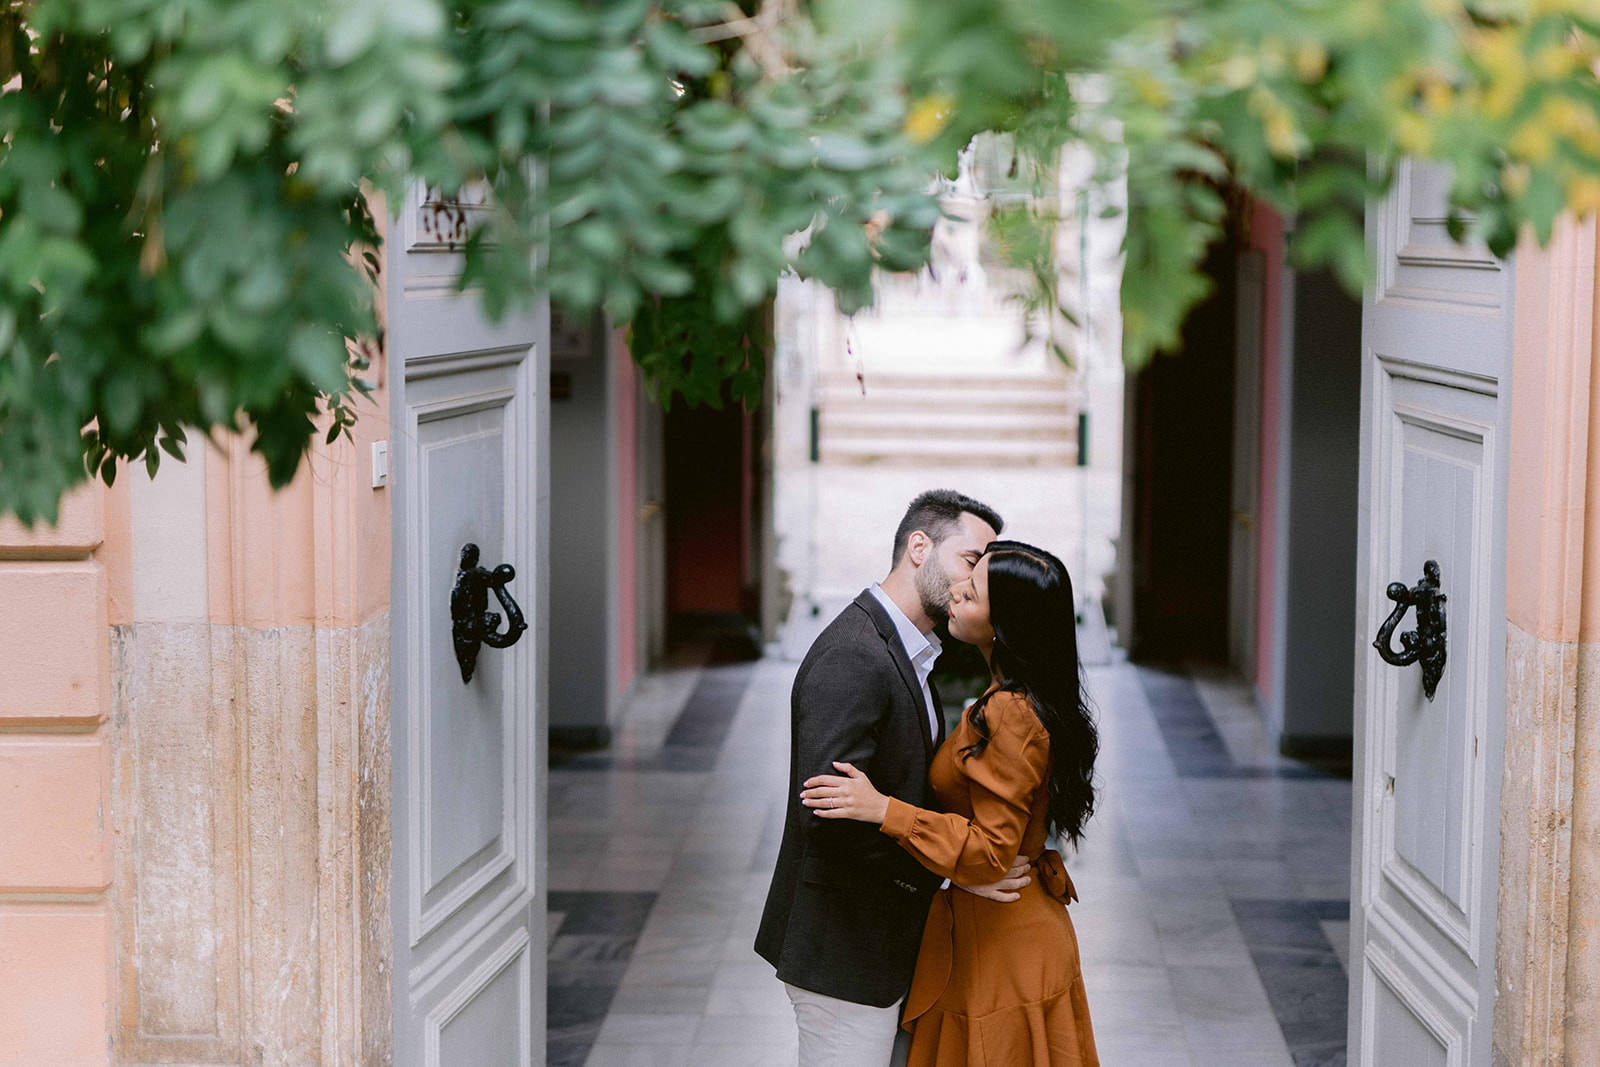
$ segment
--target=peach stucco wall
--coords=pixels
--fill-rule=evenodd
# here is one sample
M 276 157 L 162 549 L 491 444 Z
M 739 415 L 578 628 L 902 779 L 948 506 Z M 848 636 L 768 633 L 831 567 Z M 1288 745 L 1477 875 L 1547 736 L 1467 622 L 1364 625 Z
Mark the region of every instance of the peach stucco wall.
M 112 703 L 109 810 L 116 829 L 111 900 L 114 923 L 111 1046 L 118 1063 L 381 1063 L 389 1036 L 387 761 L 389 546 L 388 493 L 371 487 L 371 443 L 387 437 L 386 400 L 381 388 L 375 403 L 362 401 L 353 440 L 315 447 L 291 485 L 275 492 L 243 437 L 203 444 L 182 464 L 165 464 L 154 479 L 130 469 L 107 496 Z
M 1600 490 L 1600 373 L 1596 373 L 1597 225 L 1592 218 L 1559 222 L 1551 245 L 1541 250 L 1528 240 L 1517 251 L 1508 495 L 1505 750 L 1501 781 L 1500 868 L 1494 1031 L 1496 1063 L 1589 1063 L 1600 1044 Z
M 315 446 L 292 485 L 274 492 L 246 438 L 192 435 L 188 462 L 165 461 L 153 479 L 138 465 L 124 465 L 113 488 L 92 484 L 67 497 L 56 527 L 31 529 L 0 518 L 0 1067 L 75 1067 L 116 1063 L 341 1065 L 389 1060 L 388 628 L 390 541 L 388 493 L 371 485 L 372 444 L 388 437 L 385 367 L 380 353 L 372 369 L 377 396 L 360 402 L 353 440 Z
M 381 1063 L 388 1036 L 387 635 L 389 528 L 387 493 L 370 487 L 371 444 L 387 436 L 386 401 L 381 388 L 375 403 L 363 402 L 354 441 L 317 447 L 292 485 L 275 493 L 243 439 L 196 443 L 187 463 L 165 462 L 155 478 L 126 467 L 112 489 L 91 485 L 67 497 L 57 527 L 30 530 L 0 519 L 0 1066 L 69 1067 L 115 1063 Z
M 1591 419 L 1600 412 L 1600 375 L 1594 374 L 1595 251 L 1594 222 L 1562 228 L 1550 250 L 1529 247 L 1518 252 L 1518 274 L 1540 280 L 1519 285 L 1511 447 L 1513 477 L 1508 501 L 1507 608 L 1509 621 L 1542 640 L 1567 641 L 1600 638 L 1600 492 L 1588 492 L 1591 477 L 1600 472 L 1600 437 L 1591 432 Z
M 0 520 L 0 855 L 0 1065 L 66 1067 L 107 1063 L 111 1007 L 112 923 L 106 891 L 111 881 L 110 755 L 107 722 L 111 693 L 105 571 L 98 554 L 104 539 L 104 509 L 98 487 L 71 494 L 55 527 L 26 529 L 11 519 Z

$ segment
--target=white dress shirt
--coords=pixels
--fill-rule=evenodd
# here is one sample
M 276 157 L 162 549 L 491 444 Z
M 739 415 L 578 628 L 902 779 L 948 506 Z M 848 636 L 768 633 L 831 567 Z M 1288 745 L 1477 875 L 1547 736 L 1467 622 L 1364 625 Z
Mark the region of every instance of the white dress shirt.
M 871 586 L 871 592 L 884 608 L 893 622 L 918 679 L 924 699 L 932 738 L 937 742 L 940 732 L 940 726 L 928 679 L 935 661 L 942 650 L 942 644 L 935 633 L 924 634 L 904 613 L 877 582 Z M 941 890 L 949 889 L 952 883 L 948 878 L 941 883 Z
M 871 592 L 883 607 L 893 622 L 920 685 L 930 726 L 930 736 L 937 740 L 940 733 L 940 726 L 929 682 L 934 663 L 943 648 L 939 638 L 933 633 L 924 634 L 905 614 L 879 584 L 873 583 Z

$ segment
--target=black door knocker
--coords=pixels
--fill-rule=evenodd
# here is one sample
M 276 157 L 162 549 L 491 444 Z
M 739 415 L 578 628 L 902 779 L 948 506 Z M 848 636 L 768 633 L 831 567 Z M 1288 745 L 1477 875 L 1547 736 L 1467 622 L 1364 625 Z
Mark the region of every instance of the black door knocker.
M 522 611 L 506 589 L 506 585 L 515 578 L 515 568 L 509 564 L 501 564 L 492 570 L 479 566 L 479 547 L 473 543 L 466 543 L 461 550 L 459 569 L 450 599 L 454 650 L 464 683 L 472 679 L 481 643 L 497 649 L 514 645 L 527 628 Z M 500 613 L 486 609 L 491 588 L 506 614 L 506 630 L 499 631 Z
M 1423 690 L 1431 702 L 1444 670 L 1446 659 L 1446 620 L 1444 606 L 1447 596 L 1440 591 L 1440 567 L 1436 560 L 1427 560 L 1424 565 L 1424 576 L 1414 588 L 1408 588 L 1398 581 L 1387 586 L 1386 595 L 1395 602 L 1395 607 L 1381 625 L 1373 645 L 1386 663 L 1403 667 L 1420 661 L 1423 674 Z M 1417 617 L 1417 629 L 1400 634 L 1401 651 L 1395 651 L 1391 644 L 1393 633 L 1407 610 L 1415 606 Z

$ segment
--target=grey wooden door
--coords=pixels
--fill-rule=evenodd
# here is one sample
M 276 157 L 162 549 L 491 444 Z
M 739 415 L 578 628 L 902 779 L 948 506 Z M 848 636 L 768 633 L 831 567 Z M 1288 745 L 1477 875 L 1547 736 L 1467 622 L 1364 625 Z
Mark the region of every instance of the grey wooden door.
M 548 319 L 546 307 L 492 325 L 481 315 L 476 294 L 453 291 L 460 258 L 438 231 L 439 212 L 419 190 L 393 216 L 386 253 L 392 474 L 392 899 L 395 1063 L 401 1067 L 515 1067 L 544 1061 L 545 892 L 544 881 L 546 562 Z M 451 594 L 467 543 L 478 545 L 481 567 L 512 564 L 516 576 L 504 587 L 526 616 L 528 630 L 510 648 L 481 647 L 471 680 L 464 682 L 452 639 Z M 460 207 L 467 225 L 478 208 Z
M 1504 616 L 1505 497 L 1512 316 L 1512 265 L 1479 248 L 1454 246 L 1444 231 L 1448 174 L 1434 166 L 1407 164 L 1390 198 L 1368 212 L 1368 239 L 1377 256 L 1377 281 L 1364 301 L 1362 429 L 1355 690 L 1356 748 L 1350 1022 L 1350 1062 L 1368 1067 L 1487 1067 L 1490 1061 L 1497 882 L 1499 781 L 1504 730 Z M 1385 591 L 1390 582 L 1417 585 L 1429 560 L 1437 562 L 1447 603 L 1447 661 L 1433 700 L 1425 696 L 1420 667 L 1384 663 L 1370 642 L 1393 606 Z M 1416 615 L 1408 613 L 1399 630 L 1416 628 Z

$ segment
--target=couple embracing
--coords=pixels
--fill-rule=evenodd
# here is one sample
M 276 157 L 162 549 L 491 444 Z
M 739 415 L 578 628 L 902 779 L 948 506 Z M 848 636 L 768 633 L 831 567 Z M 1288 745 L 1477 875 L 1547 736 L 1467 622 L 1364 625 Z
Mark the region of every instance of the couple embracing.
M 1004 523 L 992 509 L 957 492 L 926 492 L 912 502 L 896 531 L 891 572 L 847 607 L 817 638 L 798 671 L 792 692 L 791 789 L 782 843 L 755 946 L 786 985 L 800 1029 L 799 1067 L 876 1067 L 904 1060 L 912 1067 L 1091 1067 L 1098 1065 L 1073 928 L 1065 904 L 1076 897 L 1057 853 L 1044 847 L 1051 832 L 1076 843 L 1092 810 L 1096 733 L 1081 688 L 1070 577 L 1056 556 L 1026 544 L 998 539 Z M 981 649 L 991 671 L 988 688 L 947 734 L 938 695 L 928 680 L 940 648 L 933 626 L 945 617 L 952 637 Z

